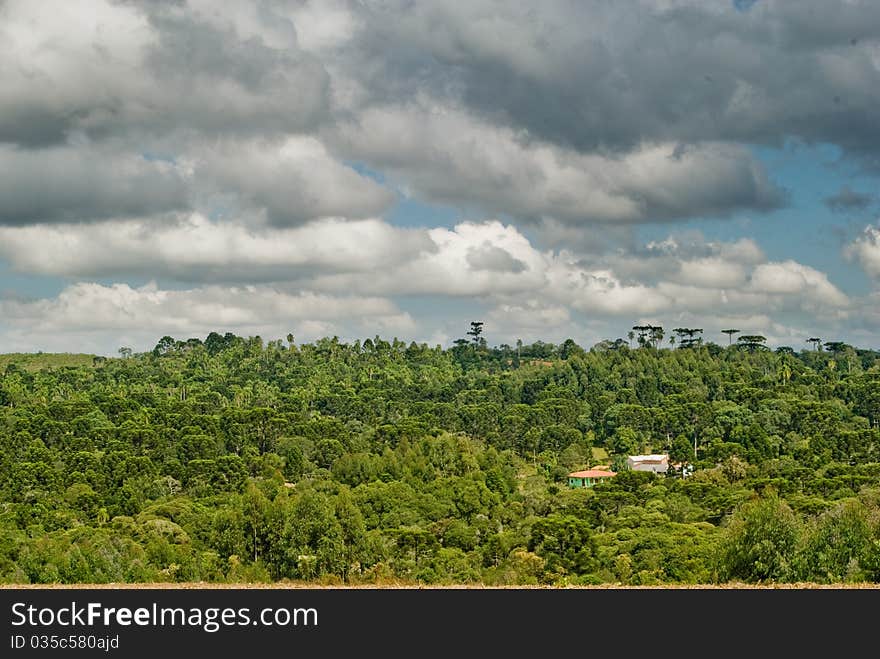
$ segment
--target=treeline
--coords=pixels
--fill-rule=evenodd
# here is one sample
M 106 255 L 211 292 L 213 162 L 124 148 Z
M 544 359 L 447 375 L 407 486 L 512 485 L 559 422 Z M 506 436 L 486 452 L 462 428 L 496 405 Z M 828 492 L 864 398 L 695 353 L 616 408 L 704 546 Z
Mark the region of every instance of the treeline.
M 293 580 L 352 583 L 707 583 L 729 581 L 880 581 L 880 354 L 835 342 L 830 350 L 754 350 L 694 341 L 685 348 L 661 348 L 659 342 L 604 342 L 586 350 L 572 341 L 489 348 L 476 328 L 450 350 L 377 337 L 349 344 L 330 338 L 303 345 L 213 333 L 204 340 L 163 337 L 152 351 L 73 366 L 40 364 L 38 356 L 8 359 L 0 378 L 0 581 L 22 583 Z M 663 451 L 679 466 L 664 477 L 624 471 L 627 454 Z M 602 463 L 618 469 L 618 476 L 590 489 L 569 490 L 566 473 Z M 693 465 L 693 475 L 681 478 L 683 465 Z

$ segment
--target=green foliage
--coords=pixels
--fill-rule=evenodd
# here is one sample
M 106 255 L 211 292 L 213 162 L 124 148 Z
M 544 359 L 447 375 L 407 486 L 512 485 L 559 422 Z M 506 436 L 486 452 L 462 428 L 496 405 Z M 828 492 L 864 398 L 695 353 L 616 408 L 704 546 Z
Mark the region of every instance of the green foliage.
M 0 581 L 9 583 L 207 581 L 243 582 L 568 584 L 621 583 L 637 585 L 726 581 L 880 581 L 880 370 L 877 353 L 829 342 L 828 350 L 770 351 L 748 334 L 729 347 L 698 341 L 698 331 L 679 327 L 676 349 L 664 347 L 662 328 L 636 326 L 632 339 L 604 342 L 587 351 L 572 341 L 491 348 L 478 330 L 450 350 L 375 337 L 348 345 L 334 337 L 302 344 L 213 332 L 204 339 L 162 337 L 151 352 L 104 359 L 85 355 L 0 355 Z M 667 476 L 626 470 L 626 456 L 638 452 L 665 452 L 681 467 Z M 568 489 L 568 472 L 609 465 L 618 475 L 591 488 Z
M 742 580 L 747 582 L 792 581 L 797 577 L 796 556 L 801 533 L 800 523 L 790 507 L 775 495 L 771 495 L 746 503 L 737 510 L 730 522 L 721 545 L 721 560 L 720 571 L 723 578 Z

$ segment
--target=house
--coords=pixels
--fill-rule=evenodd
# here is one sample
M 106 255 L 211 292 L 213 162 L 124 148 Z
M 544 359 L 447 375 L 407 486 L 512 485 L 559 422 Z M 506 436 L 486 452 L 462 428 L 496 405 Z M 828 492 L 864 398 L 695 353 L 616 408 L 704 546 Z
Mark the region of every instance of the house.
M 595 468 L 590 470 L 579 471 L 568 474 L 568 483 L 570 488 L 585 487 L 591 487 L 602 480 L 616 476 L 615 472 Z
M 627 457 L 627 465 L 630 470 L 635 471 L 646 471 L 665 475 L 669 467 L 669 458 L 667 454 L 650 454 L 648 455 L 636 455 Z
M 693 474 L 694 470 L 694 466 L 689 463 L 678 462 L 672 464 L 672 466 L 676 472 L 680 474 L 683 479 Z

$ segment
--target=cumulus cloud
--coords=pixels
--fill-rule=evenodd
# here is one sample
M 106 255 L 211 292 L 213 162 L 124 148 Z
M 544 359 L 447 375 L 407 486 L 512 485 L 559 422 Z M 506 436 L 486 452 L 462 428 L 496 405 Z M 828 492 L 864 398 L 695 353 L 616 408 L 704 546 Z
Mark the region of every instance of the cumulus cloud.
M 758 265 L 751 275 L 750 287 L 753 292 L 775 295 L 802 295 L 803 303 L 808 308 L 820 308 L 824 306 L 843 307 L 849 303 L 848 297 L 829 281 L 826 274 L 792 260 L 781 262 L 774 262 Z
M 364 218 L 381 214 L 395 200 L 391 191 L 335 160 L 318 139 L 305 136 L 289 136 L 280 143 L 270 142 L 228 143 L 219 147 L 203 149 L 195 158 L 194 165 L 203 184 L 219 193 L 235 194 L 243 205 L 263 210 L 269 222 L 276 226 L 291 226 L 324 217 Z
M 145 319 L 144 332 L 204 327 L 173 305 L 195 305 L 197 292 L 219 305 L 211 311 L 233 323 L 247 315 L 285 321 L 270 303 L 272 289 L 302 312 L 298 325 L 323 333 L 356 327 L 354 317 L 326 318 L 293 295 L 336 301 L 385 300 L 387 313 L 363 315 L 376 327 L 391 326 L 406 315 L 396 305 L 470 304 L 511 325 L 533 322 L 562 333 L 586 324 L 635 319 L 725 318 L 784 339 L 801 322 L 871 321 L 828 275 L 792 257 L 770 261 L 754 240 L 712 241 L 671 228 L 669 239 L 643 244 L 640 225 L 766 214 L 790 202 L 764 166 L 755 145 L 832 144 L 869 173 L 880 164 L 880 34 L 880 5 L 871 0 L 735 3 L 694 0 L 636 0 L 634 5 L 552 0 L 533 7 L 493 0 L 349 2 L 345 0 L 243 3 L 94 1 L 47 3 L 6 0 L 0 9 L 0 265 L 24 276 L 47 275 L 77 282 L 52 299 L 3 304 L 4 340 L 43 327 L 81 337 L 120 337 L 72 312 L 88 303 L 119 317 L 123 331 L 142 337 L 123 318 Z M 870 228 L 845 251 L 870 274 L 880 278 L 877 228 Z M 824 201 L 833 212 L 863 212 L 875 199 L 846 185 Z M 456 209 L 459 217 L 503 217 L 436 227 L 417 211 L 425 201 Z M 183 283 L 183 291 L 136 288 L 125 278 Z M 456 329 L 436 322 L 425 335 L 454 337 Z M 401 197 L 416 201 L 412 218 L 405 205 L 383 220 Z M 266 306 L 241 306 L 248 295 Z M 115 285 L 88 289 L 95 278 Z
M 110 231 L 101 225 L 67 225 L 0 228 L 0 253 L 21 268 L 68 277 L 99 276 L 122 270 L 142 274 L 161 268 L 185 281 L 214 282 L 180 290 L 151 286 L 136 288 L 122 282 L 111 286 L 83 282 L 66 288 L 57 298 L 28 301 L 7 299 L 0 308 L 4 321 L 23 337 L 48 335 L 57 327 L 93 335 L 112 331 L 139 332 L 142 342 L 151 334 L 207 332 L 228 325 L 250 333 L 275 334 L 295 320 L 298 327 L 372 331 L 366 328 L 415 329 L 412 318 L 392 300 L 419 299 L 443 316 L 461 317 L 463 298 L 479 303 L 498 335 L 510 340 L 518 335 L 539 337 L 541 327 L 555 337 L 576 336 L 589 322 L 624 327 L 645 316 L 680 325 L 688 317 L 708 328 L 720 329 L 732 319 L 756 323 L 755 310 L 760 309 L 766 322 L 750 331 L 787 336 L 778 328 L 821 317 L 823 323 L 845 319 L 856 305 L 820 271 L 795 261 L 770 262 L 751 240 L 700 243 L 696 234 L 669 238 L 643 247 L 655 270 L 649 278 L 628 266 L 639 260 L 630 254 L 582 256 L 571 252 L 539 249 L 514 226 L 496 221 L 463 222 L 450 229 L 402 230 L 379 220 L 352 222 L 325 220 L 296 228 L 256 230 L 233 224 L 215 224 L 197 215 L 152 234 L 136 222 L 123 222 Z M 234 285 L 245 280 L 274 284 Z M 444 320 L 445 336 L 455 332 Z
M 351 122 L 338 124 L 334 138 L 338 148 L 354 159 L 363 160 L 392 173 L 413 193 L 439 203 L 472 205 L 534 221 L 547 217 L 567 223 L 608 222 L 626 223 L 703 216 L 725 216 L 742 209 L 771 210 L 785 203 L 785 193 L 771 182 L 760 164 L 743 148 L 714 142 L 684 148 L 674 143 L 641 145 L 628 154 L 585 154 L 532 139 L 512 129 L 482 121 L 460 110 L 415 105 L 402 108 L 397 106 L 367 109 Z
M 867 274 L 876 279 L 880 279 L 880 226 L 867 226 L 859 237 L 847 246 L 844 251 L 845 256 L 852 260 L 856 260 Z
M 851 152 L 876 159 L 880 135 L 872 110 L 880 98 L 880 58 L 877 48 L 880 8 L 873 0 L 781 2 L 761 2 L 746 12 L 737 12 L 730 2 L 707 3 L 696 0 L 640 0 L 625 6 L 613 3 L 572 3 L 562 0 L 542 3 L 540 11 L 514 4 L 484 0 L 462 3 L 451 0 L 416 5 L 401 0 L 363 6 L 361 13 L 366 26 L 351 46 L 358 56 L 382 63 L 367 70 L 370 76 L 364 84 L 377 97 L 433 88 L 496 122 L 515 125 L 544 140 L 585 152 L 603 148 L 628 151 L 646 142 L 681 142 L 732 141 L 778 145 L 788 136 L 839 145 Z
M 526 264 L 512 256 L 510 253 L 499 247 L 492 245 L 487 241 L 483 245 L 470 247 L 467 252 L 466 261 L 473 271 L 484 270 L 499 272 L 521 272 L 527 268 Z
M 377 219 L 350 221 L 330 218 L 294 228 L 270 229 L 252 228 L 239 223 L 212 222 L 198 213 L 162 222 L 140 220 L 107 222 L 93 225 L 77 224 L 41 225 L 0 229 L 0 256 L 18 271 L 36 274 L 75 277 L 153 276 L 155 272 L 183 281 L 260 282 L 291 279 L 323 271 L 364 273 L 409 261 L 422 251 L 437 249 L 425 230 L 397 228 Z
M 133 341 L 141 349 L 152 345 L 157 337 L 167 333 L 183 336 L 203 336 L 211 331 L 225 329 L 243 334 L 278 338 L 294 328 L 303 339 L 312 338 L 345 328 L 369 332 L 378 327 L 387 332 L 413 332 L 415 325 L 413 319 L 389 300 L 375 297 L 333 296 L 285 290 L 276 287 L 260 286 L 227 287 L 210 286 L 181 290 L 161 289 L 154 284 L 136 288 L 126 284 L 103 285 L 83 282 L 66 287 L 56 297 L 32 300 L 0 299 L 0 315 L 9 341 L 37 345 L 61 345 L 65 333 Z
M 187 173 L 167 163 L 149 160 L 141 155 L 120 154 L 111 150 L 90 146 L 66 146 L 27 152 L 0 144 L 0 225 L 20 225 L 38 223 L 85 221 L 115 217 L 140 217 L 185 209 L 190 206 Z
M 700 241 L 698 234 L 649 243 L 637 252 L 584 256 L 565 250 L 539 250 L 517 227 L 497 221 L 461 222 L 452 228 L 402 229 L 376 219 L 353 222 L 331 219 L 287 229 L 254 229 L 238 224 L 212 222 L 198 214 L 159 226 L 133 221 L 96 225 L 67 225 L 0 228 L 0 255 L 20 271 L 71 277 L 111 277 L 121 272 L 144 277 L 157 270 L 182 281 L 219 281 L 285 282 L 333 295 L 474 297 L 488 300 L 541 299 L 572 309 L 609 315 L 659 312 L 665 310 L 707 310 L 713 307 L 799 309 L 844 308 L 850 299 L 829 281 L 826 274 L 794 261 L 769 262 L 753 241 L 745 239 L 729 243 Z
M 61 142 L 82 131 L 96 138 L 133 133 L 156 135 L 196 132 L 211 135 L 234 133 L 243 135 L 294 132 L 313 127 L 324 119 L 329 101 L 329 78 L 321 62 L 298 47 L 295 29 L 288 24 L 286 39 L 276 34 L 285 21 L 274 21 L 271 10 L 259 15 L 258 34 L 246 30 L 247 11 L 223 11 L 226 21 L 210 21 L 214 10 L 173 3 L 84 2 L 44 3 L 10 0 L 0 5 L 0 70 L 4 83 L 0 92 L 0 140 L 26 146 L 42 146 Z

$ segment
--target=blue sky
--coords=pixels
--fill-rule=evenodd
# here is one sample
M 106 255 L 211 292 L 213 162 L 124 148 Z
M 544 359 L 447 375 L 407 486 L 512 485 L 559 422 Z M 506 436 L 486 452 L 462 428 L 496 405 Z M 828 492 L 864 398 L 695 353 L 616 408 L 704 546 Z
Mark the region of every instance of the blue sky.
M 704 327 L 709 339 L 728 326 L 766 335 L 769 344 L 801 347 L 809 335 L 880 348 L 880 168 L 880 5 L 870 0 L 822 0 L 709 3 L 693 0 L 519 4 L 492 0 L 360 3 L 343 0 L 249 3 L 191 0 L 177 5 L 82 0 L 56 5 L 11 0 L 0 6 L 0 61 L 13 63 L 0 71 L 0 265 L 0 352 L 42 350 L 113 354 L 123 345 L 147 351 L 165 334 L 185 338 L 220 330 L 279 339 L 292 332 L 303 341 L 335 335 L 345 340 L 377 335 L 448 345 L 479 318 L 491 344 L 572 338 L 585 346 L 622 336 L 637 322 Z

